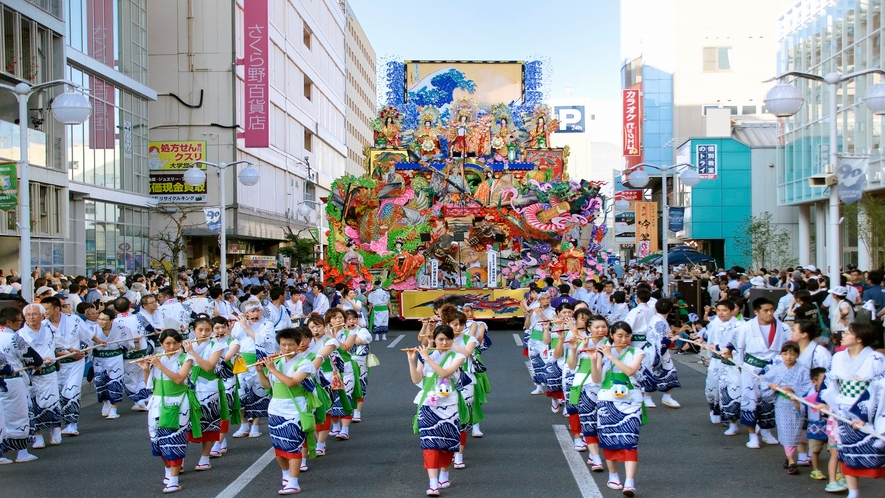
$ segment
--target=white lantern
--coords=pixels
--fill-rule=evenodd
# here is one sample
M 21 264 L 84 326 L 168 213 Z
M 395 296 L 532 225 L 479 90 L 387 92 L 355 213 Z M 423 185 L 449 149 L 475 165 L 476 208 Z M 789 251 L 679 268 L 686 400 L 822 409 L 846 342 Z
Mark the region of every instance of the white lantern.
M 769 112 L 779 117 L 788 117 L 796 114 L 804 103 L 804 98 L 801 91 L 793 85 L 785 84 L 777 84 L 767 94 L 764 100 L 766 106 Z
M 238 177 L 240 182 L 244 185 L 249 186 L 253 186 L 257 184 L 260 178 L 259 172 L 255 169 L 251 167 L 247 167 L 239 172 Z
M 636 170 L 629 174 L 627 180 L 630 186 L 637 188 L 642 188 L 646 186 L 649 182 L 649 175 L 645 171 L 641 170 Z
M 92 112 L 92 107 L 87 97 L 82 94 L 68 91 L 55 98 L 51 105 L 53 115 L 62 123 L 68 125 L 79 125 L 84 123 L 90 116 Z
M 297 210 L 297 214 L 302 217 L 307 218 L 312 214 L 313 210 L 305 203 L 303 203 L 298 206 Z
M 693 187 L 697 185 L 701 180 L 700 176 L 696 170 L 692 169 L 687 169 L 681 173 L 679 177 L 681 182 L 685 185 L 689 187 Z
M 875 114 L 885 114 L 885 83 L 878 83 L 868 88 L 864 95 L 863 99 L 870 111 Z
M 184 173 L 183 178 L 185 182 L 189 185 L 194 187 L 203 185 L 206 181 L 206 173 L 198 168 L 190 168 Z

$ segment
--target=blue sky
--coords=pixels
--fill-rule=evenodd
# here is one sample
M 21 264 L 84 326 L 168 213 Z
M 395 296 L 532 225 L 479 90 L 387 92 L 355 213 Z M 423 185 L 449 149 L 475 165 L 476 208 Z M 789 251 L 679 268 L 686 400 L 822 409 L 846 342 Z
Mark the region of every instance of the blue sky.
M 618 101 L 620 93 L 619 4 L 618 0 L 549 0 L 545 1 L 509 0 L 443 0 L 432 3 L 412 0 L 348 0 L 378 57 L 395 56 L 401 60 L 532 60 L 541 56 L 549 61 L 544 71 L 551 76 L 547 98 L 567 97 L 567 87 L 572 86 L 571 96 L 591 99 L 595 101 Z

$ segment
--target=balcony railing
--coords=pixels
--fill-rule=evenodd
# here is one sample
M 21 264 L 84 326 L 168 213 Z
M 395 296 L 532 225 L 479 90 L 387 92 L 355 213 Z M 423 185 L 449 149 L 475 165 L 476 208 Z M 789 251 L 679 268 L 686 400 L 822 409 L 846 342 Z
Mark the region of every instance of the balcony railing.
M 19 160 L 20 156 L 20 138 L 19 125 L 0 120 L 0 160 L 13 162 Z M 47 159 L 46 134 L 40 131 L 29 129 L 28 137 L 30 145 L 28 151 L 28 158 L 31 165 L 47 167 Z

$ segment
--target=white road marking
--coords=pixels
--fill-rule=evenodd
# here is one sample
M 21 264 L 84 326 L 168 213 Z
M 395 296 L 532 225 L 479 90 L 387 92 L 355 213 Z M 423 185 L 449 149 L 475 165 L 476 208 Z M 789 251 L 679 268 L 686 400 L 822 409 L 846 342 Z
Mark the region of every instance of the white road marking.
M 247 469 L 241 474 L 223 490 L 218 494 L 216 498 L 233 498 L 241 491 L 271 462 L 275 459 L 274 449 L 270 448 L 261 456 Z
M 582 454 L 574 450 L 574 441 L 566 426 L 553 424 L 553 429 L 569 467 L 583 498 L 603 498 L 600 490 L 592 476 L 589 467 L 584 461 Z
M 404 338 L 404 335 L 400 335 L 392 341 L 387 347 L 390 348 L 392 348 L 396 346 L 396 344 Z
M 523 342 L 521 336 L 518 334 L 514 333 L 513 335 L 512 333 L 515 342 L 517 346 L 523 346 Z

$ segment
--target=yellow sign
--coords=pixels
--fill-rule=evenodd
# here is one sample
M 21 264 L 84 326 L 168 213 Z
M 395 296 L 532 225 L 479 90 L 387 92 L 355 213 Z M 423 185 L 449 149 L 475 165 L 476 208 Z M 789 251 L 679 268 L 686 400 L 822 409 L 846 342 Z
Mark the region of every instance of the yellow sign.
M 635 202 L 635 230 L 637 247 L 647 247 L 647 255 L 658 251 L 658 221 L 657 202 Z
M 192 163 L 196 161 L 207 161 L 206 151 L 207 147 L 207 142 L 203 141 L 177 141 L 175 142 L 149 142 L 149 158 L 148 163 L 150 171 L 167 170 L 186 170 L 192 167 Z M 206 165 L 196 165 L 201 169 L 206 169 Z
M 524 316 L 519 305 L 528 289 L 499 289 L 487 290 L 479 289 L 453 290 L 411 290 L 403 291 L 400 296 L 402 319 L 419 319 L 433 316 L 433 306 L 434 302 L 444 297 L 453 295 L 462 296 L 464 300 L 462 304 L 470 304 L 474 306 L 475 316 L 480 318 L 504 319 Z

